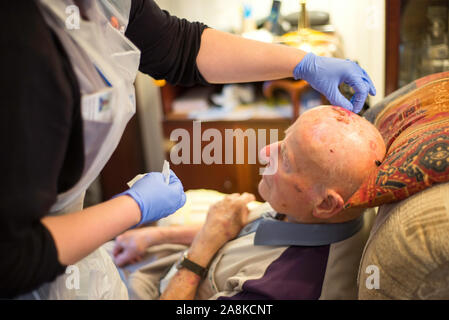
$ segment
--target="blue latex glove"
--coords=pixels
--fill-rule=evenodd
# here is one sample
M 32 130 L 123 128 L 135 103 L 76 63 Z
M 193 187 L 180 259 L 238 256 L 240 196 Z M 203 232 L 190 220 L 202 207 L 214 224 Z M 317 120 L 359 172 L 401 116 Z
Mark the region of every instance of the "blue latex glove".
M 170 171 L 169 185 L 165 182 L 162 173 L 156 172 L 149 173 L 135 183 L 131 188 L 115 197 L 127 195 L 133 198 L 139 206 L 141 211 L 141 219 L 138 225 L 155 221 L 165 217 L 173 213 L 184 205 L 186 200 L 186 196 L 183 190 L 183 186 L 179 179 L 171 169 Z
M 356 113 L 360 112 L 368 95 L 368 93 L 372 95 L 376 95 L 376 90 L 374 85 L 367 73 L 359 66 L 355 62 L 335 58 L 321 57 L 309 52 L 294 69 L 293 75 L 296 80 L 301 79 L 306 81 L 316 90 L 325 95 L 331 104 L 336 106 L 340 106 Z M 355 89 L 355 93 L 350 102 L 340 93 L 338 86 L 343 82 Z

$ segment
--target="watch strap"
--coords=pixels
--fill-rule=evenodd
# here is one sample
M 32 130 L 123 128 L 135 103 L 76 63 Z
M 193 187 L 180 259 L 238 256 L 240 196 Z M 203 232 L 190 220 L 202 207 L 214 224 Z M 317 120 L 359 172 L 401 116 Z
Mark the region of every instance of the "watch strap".
M 203 267 L 192 261 L 188 259 L 187 254 L 187 250 L 184 254 L 183 258 L 176 268 L 180 269 L 181 268 L 185 268 L 191 271 L 201 277 L 202 279 L 206 277 L 208 270 L 208 269 Z

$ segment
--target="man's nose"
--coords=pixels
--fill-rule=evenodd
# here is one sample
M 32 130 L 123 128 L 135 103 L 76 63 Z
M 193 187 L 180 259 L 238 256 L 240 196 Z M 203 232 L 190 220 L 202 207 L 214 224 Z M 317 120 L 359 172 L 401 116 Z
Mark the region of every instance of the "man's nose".
M 270 156 L 272 148 L 275 148 L 277 144 L 277 142 L 266 146 L 261 149 L 260 154 L 260 159 L 265 162 L 269 162 L 270 158 Z

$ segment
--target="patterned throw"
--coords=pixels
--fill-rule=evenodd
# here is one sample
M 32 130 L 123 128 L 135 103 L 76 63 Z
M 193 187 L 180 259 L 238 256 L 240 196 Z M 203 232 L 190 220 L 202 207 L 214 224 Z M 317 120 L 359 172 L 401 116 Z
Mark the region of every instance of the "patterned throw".
M 417 80 L 389 96 L 366 113 L 365 117 L 377 127 L 381 133 L 387 146 L 387 154 L 381 165 L 371 173 L 360 188 L 345 204 L 345 208 L 354 207 L 372 207 L 401 200 L 410 196 L 435 184 L 449 181 L 449 72 L 438 73 Z

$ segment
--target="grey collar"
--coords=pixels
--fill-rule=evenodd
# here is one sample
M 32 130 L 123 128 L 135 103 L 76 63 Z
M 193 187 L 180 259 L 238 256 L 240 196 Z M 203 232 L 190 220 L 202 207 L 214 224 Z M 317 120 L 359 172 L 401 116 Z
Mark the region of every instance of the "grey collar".
M 238 237 L 242 237 L 255 231 L 254 245 L 285 246 L 316 246 L 327 245 L 347 239 L 359 231 L 363 225 L 363 215 L 356 219 L 345 223 L 327 224 L 311 224 L 291 223 L 277 220 L 273 218 L 272 213 L 264 213 L 262 217 L 248 224 L 241 232 Z

